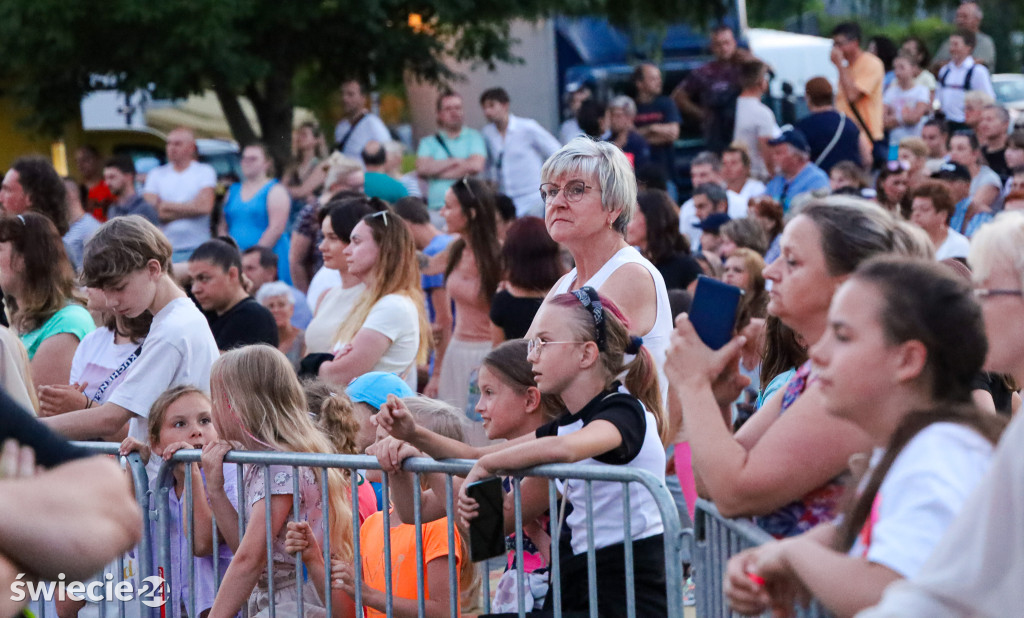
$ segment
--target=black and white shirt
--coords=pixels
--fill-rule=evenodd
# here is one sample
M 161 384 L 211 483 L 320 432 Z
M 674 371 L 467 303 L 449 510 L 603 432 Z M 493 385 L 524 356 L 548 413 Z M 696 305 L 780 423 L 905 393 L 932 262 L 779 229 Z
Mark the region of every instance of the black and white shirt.
M 648 471 L 664 480 L 666 456 L 658 434 L 655 417 L 633 396 L 612 389 L 601 393 L 575 414 L 567 413 L 558 419 L 537 429 L 536 437 L 561 436 L 570 434 L 597 420 L 603 420 L 613 424 L 623 438 L 620 446 L 606 453 L 577 462 L 583 465 L 624 466 Z M 623 504 L 623 485 L 619 482 L 594 481 L 592 485 L 593 507 L 592 513 L 596 549 L 623 543 L 625 534 L 625 512 Z M 660 511 L 649 491 L 639 483 L 629 483 L 631 513 L 630 530 L 632 539 L 637 540 L 661 534 L 663 527 Z M 578 555 L 588 551 L 587 523 L 586 481 L 578 480 L 557 481 L 560 490 L 574 508 L 566 520 L 572 534 L 571 544 L 574 554 Z

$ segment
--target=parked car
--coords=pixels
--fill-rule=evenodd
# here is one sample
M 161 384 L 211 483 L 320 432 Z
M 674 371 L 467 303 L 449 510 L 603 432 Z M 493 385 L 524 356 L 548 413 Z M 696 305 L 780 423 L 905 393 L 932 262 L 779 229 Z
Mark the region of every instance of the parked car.
M 996 74 L 991 77 L 997 103 L 1009 111 L 1011 127 L 1024 129 L 1024 74 Z

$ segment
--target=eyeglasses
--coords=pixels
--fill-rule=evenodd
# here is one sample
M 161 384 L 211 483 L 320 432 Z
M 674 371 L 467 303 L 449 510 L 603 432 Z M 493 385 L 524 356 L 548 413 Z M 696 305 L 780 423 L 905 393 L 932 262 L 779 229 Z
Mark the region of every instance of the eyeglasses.
M 530 356 L 537 352 L 538 356 L 542 352 L 543 348 L 548 345 L 571 344 L 579 344 L 587 342 L 569 341 L 545 341 L 538 338 L 534 338 L 527 341 L 527 355 Z
M 976 288 L 972 291 L 976 299 L 983 300 L 995 296 L 1011 296 L 1024 297 L 1024 290 L 1018 289 L 998 289 Z
M 909 170 L 909 164 L 904 161 L 895 160 L 887 162 L 886 169 L 891 172 L 905 171 Z
M 552 183 L 545 183 L 540 186 L 540 194 L 543 202 L 546 204 L 550 203 L 560 192 L 564 193 L 565 198 L 567 202 L 574 203 L 579 202 L 587 190 L 595 188 L 587 185 L 581 180 L 573 180 L 560 187 Z

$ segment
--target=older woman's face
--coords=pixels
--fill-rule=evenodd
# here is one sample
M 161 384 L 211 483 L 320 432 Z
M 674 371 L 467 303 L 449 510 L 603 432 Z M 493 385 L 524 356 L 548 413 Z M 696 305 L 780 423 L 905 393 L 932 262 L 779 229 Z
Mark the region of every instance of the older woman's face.
M 600 185 L 595 177 L 584 177 L 574 174 L 568 174 L 552 179 L 546 179 L 544 185 L 549 193 L 555 192 L 554 198 L 549 195 L 545 205 L 545 224 L 552 239 L 559 243 L 578 243 L 603 232 L 619 235 L 611 226 L 621 211 L 607 212 L 602 206 Z M 582 194 L 572 195 L 574 187 L 578 193 L 581 186 L 583 189 Z
M 989 343 L 989 347 L 984 369 L 988 371 L 1013 374 L 1019 379 L 1023 364 L 1021 360 L 1024 355 L 1024 330 L 1020 326 L 1024 321 L 1024 297 L 1006 294 L 989 296 L 980 300 L 986 333 Z M 991 267 L 991 271 L 984 280 L 974 282 L 975 287 L 984 289 L 1017 290 L 1022 289 L 1022 276 L 1013 267 L 1008 259 L 1001 259 Z
M 265 299 L 263 304 L 270 312 L 274 318 L 276 324 L 279 329 L 287 326 L 290 322 L 294 312 L 294 306 L 290 296 L 280 295 Z
M 817 338 L 822 333 L 809 330 L 823 327 L 834 290 L 840 282 L 828 272 L 820 231 L 812 220 L 804 216 L 797 216 L 784 228 L 780 242 L 781 256 L 763 271 L 764 278 L 772 281 L 768 311 L 802 336 Z

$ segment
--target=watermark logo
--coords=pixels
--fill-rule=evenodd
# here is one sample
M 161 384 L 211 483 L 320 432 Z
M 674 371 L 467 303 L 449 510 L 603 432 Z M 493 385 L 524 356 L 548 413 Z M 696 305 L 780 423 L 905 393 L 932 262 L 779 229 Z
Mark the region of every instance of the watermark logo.
M 11 584 L 11 600 L 15 603 L 61 601 L 87 601 L 96 603 L 107 602 L 129 602 L 137 599 L 149 608 L 156 608 L 165 604 L 166 600 L 164 579 L 158 576 L 145 577 L 136 587 L 135 581 L 127 580 L 115 582 L 113 574 L 108 572 L 102 577 L 87 582 L 75 581 L 65 581 L 65 575 L 61 573 L 56 581 L 41 582 L 24 580 L 25 573 L 18 574 Z

